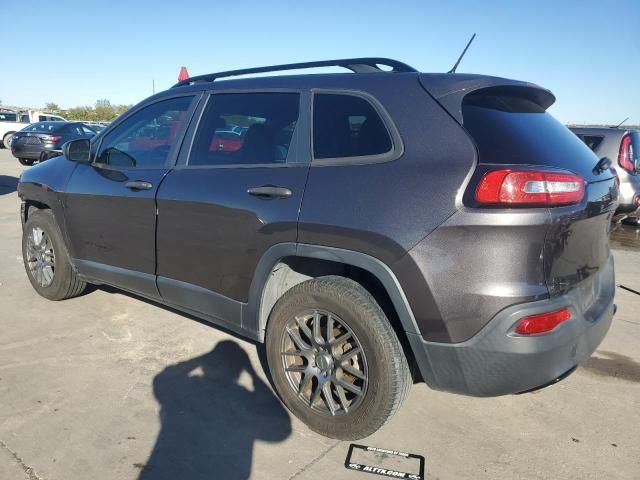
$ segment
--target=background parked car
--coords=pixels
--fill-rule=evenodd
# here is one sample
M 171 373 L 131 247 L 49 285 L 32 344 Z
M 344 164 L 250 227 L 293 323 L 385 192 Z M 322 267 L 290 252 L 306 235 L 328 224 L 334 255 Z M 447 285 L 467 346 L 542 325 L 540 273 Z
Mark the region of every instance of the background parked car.
M 49 121 L 54 122 L 65 122 L 64 118 L 57 115 L 44 112 L 25 109 L 21 109 L 13 107 L 2 107 L 2 111 L 0 111 L 0 140 L 5 148 L 10 148 L 11 140 L 14 133 L 33 123 Z
M 17 158 L 22 165 L 33 165 L 34 162 L 40 160 L 42 154 L 49 154 L 60 149 L 64 143 L 70 140 L 85 138 L 90 138 L 96 135 L 97 131 L 80 122 L 40 122 L 29 126 L 14 134 L 11 144 L 11 149 L 13 156 Z
M 615 128 L 597 127 L 569 127 L 599 158 L 608 157 L 616 169 L 620 182 L 620 201 L 617 212 L 639 218 L 640 212 L 640 131 Z

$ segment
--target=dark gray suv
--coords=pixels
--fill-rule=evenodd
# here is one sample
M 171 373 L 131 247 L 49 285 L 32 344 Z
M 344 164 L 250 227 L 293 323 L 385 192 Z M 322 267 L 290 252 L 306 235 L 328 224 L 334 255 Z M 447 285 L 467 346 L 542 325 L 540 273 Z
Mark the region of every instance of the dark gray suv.
M 398 410 L 414 381 L 425 381 L 431 388 L 475 396 L 494 396 L 539 389 L 568 375 L 597 348 L 609 328 L 614 312 L 614 269 L 609 247 L 609 229 L 619 194 L 615 177 L 581 141 L 545 111 L 555 100 L 549 91 L 529 83 L 478 75 L 421 73 L 400 62 L 376 57 L 250 69 L 194 77 L 138 104 L 94 138 L 66 143 L 63 155 L 23 172 L 19 186 L 24 227 L 23 254 L 26 271 L 36 292 L 57 301 L 81 294 L 87 283 L 112 285 L 186 312 L 264 344 L 274 387 L 287 407 L 315 431 L 334 438 L 357 439 L 375 432 Z M 352 73 L 280 76 L 223 80 L 238 75 L 321 66 L 343 66 Z

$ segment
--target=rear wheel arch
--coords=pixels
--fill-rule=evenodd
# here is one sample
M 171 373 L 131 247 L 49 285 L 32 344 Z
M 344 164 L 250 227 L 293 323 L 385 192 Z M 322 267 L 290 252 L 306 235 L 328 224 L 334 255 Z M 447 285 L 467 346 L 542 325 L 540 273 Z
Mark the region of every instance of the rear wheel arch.
M 266 253 L 257 270 L 249 301 L 247 321 L 256 323 L 252 326 L 257 331 L 259 338 L 263 339 L 272 310 L 279 299 L 294 286 L 311 279 L 333 275 L 348 278 L 356 282 L 369 292 L 381 307 L 399 338 L 412 369 L 415 365 L 413 352 L 407 337 L 407 333 L 419 333 L 415 320 L 403 291 L 393 272 L 381 261 L 363 253 L 331 247 L 295 244 L 288 244 L 288 248 L 282 245 L 277 245 L 275 251 L 283 255 L 274 255 L 271 250 Z

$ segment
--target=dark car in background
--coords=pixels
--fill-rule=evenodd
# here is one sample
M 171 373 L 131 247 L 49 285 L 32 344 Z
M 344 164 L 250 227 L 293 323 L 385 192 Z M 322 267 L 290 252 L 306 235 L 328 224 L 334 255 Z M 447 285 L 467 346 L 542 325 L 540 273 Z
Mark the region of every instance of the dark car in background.
M 616 169 L 620 183 L 620 199 L 617 213 L 627 214 L 640 219 L 640 131 L 617 128 L 597 127 L 569 127 L 571 131 L 581 139 L 599 158 L 608 157 Z
M 46 159 L 57 151 L 59 151 L 64 143 L 71 140 L 92 138 L 97 132 L 92 128 L 80 122 L 47 121 L 32 124 L 13 135 L 11 145 L 11 151 L 14 157 L 23 165 L 28 166 L 32 165 L 37 161 Z
M 435 389 L 476 396 L 494 396 L 536 390 L 566 377 L 595 351 L 609 329 L 615 310 L 614 262 L 609 247 L 609 231 L 619 195 L 615 172 L 601 167 L 597 156 L 545 110 L 556 101 L 552 93 L 530 83 L 481 75 L 421 73 L 401 62 L 378 58 L 360 58 L 250 69 L 193 77 L 136 105 L 93 139 L 66 143 L 63 155 L 23 172 L 19 183 L 25 271 L 34 289 L 44 297 L 56 301 L 80 295 L 88 283 L 112 285 L 191 314 L 267 345 L 266 358 L 275 389 L 288 408 L 314 430 L 337 439 L 359 439 L 376 431 L 399 409 L 414 381 L 423 381 Z M 244 74 L 339 65 L 355 73 L 281 76 L 222 80 Z M 212 140 L 233 124 L 248 127 L 239 148 L 212 148 Z

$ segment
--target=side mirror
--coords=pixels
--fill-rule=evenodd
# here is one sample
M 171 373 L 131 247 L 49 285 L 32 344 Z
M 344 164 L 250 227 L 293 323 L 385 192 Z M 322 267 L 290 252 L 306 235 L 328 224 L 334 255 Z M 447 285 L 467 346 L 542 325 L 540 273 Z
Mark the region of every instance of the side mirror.
M 63 146 L 63 151 L 64 155 L 68 160 L 80 163 L 90 163 L 90 141 L 87 139 L 78 139 L 67 142 Z

